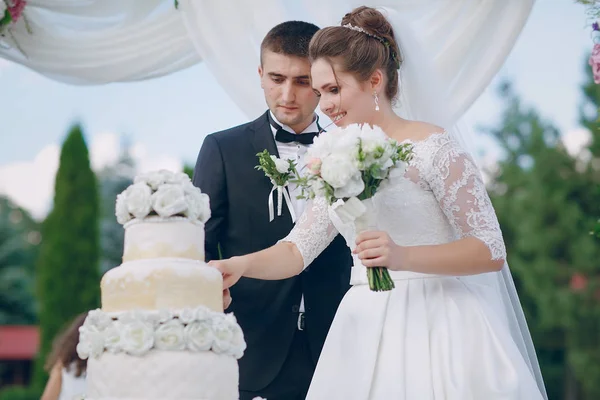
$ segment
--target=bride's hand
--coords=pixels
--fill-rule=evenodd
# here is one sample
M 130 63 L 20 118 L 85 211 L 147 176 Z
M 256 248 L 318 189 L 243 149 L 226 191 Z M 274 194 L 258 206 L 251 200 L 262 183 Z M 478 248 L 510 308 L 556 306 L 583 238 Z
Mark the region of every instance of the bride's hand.
M 232 298 L 229 289 L 223 289 L 223 309 L 225 310 L 230 306 L 232 302 Z
M 224 289 L 227 289 L 234 285 L 243 275 L 245 271 L 246 266 L 241 257 L 233 257 L 228 259 L 222 260 L 211 260 L 208 264 L 218 269 L 222 273 L 223 279 L 223 285 Z
M 380 231 L 367 231 L 358 235 L 356 241 L 357 247 L 353 250 L 353 254 L 357 254 L 362 263 L 366 267 L 386 267 L 391 270 L 401 270 L 403 262 L 404 248 L 395 243 L 386 232 Z

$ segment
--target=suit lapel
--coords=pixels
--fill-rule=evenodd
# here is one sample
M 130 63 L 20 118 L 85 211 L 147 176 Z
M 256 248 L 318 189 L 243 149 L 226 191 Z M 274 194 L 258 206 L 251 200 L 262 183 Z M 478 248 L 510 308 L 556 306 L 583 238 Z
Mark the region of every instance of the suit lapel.
M 254 132 L 254 136 L 252 140 L 255 152 L 255 153 L 263 152 L 266 148 L 269 153 L 275 155 L 279 158 L 279 155 L 270 124 L 269 124 L 267 115 L 268 111 L 263 116 L 256 120 L 252 125 Z
M 277 202 L 276 193 L 274 193 L 274 202 L 275 216 L 274 220 L 269 223 L 268 214 L 268 198 L 273 186 L 268 177 L 266 177 L 262 171 L 258 171 L 262 176 L 259 184 L 256 188 L 256 199 L 259 203 L 264 204 L 265 212 L 264 218 L 266 223 L 270 226 L 283 224 L 289 232 L 293 226 L 291 219 L 291 215 L 288 209 L 284 204 L 282 208 L 282 214 L 277 217 Z M 268 119 L 266 112 L 251 125 L 253 132 L 252 144 L 254 148 L 254 153 L 256 154 L 266 150 L 271 154 L 280 157 Z M 258 157 L 255 156 L 256 164 L 258 164 Z M 285 188 L 286 192 L 289 189 Z

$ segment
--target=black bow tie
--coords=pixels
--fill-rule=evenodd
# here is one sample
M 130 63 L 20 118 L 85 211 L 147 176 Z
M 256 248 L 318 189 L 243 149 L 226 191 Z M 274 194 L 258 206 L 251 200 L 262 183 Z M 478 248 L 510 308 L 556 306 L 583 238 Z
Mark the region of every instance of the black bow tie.
M 310 132 L 298 134 L 292 133 L 284 129 L 272 119 L 269 112 L 269 122 L 276 130 L 275 140 L 282 143 L 288 143 L 295 142 L 306 145 L 313 144 L 314 138 L 320 133 L 316 132 Z

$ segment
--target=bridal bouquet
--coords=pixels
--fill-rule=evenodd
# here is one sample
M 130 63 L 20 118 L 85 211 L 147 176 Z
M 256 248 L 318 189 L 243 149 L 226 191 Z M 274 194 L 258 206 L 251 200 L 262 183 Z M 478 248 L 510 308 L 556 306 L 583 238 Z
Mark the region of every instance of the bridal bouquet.
M 401 144 L 390 138 L 377 126 L 352 124 L 323 134 L 316 138 L 313 145 L 307 152 L 307 175 L 294 181 L 302 188 L 302 196 L 312 198 L 319 196 L 325 197 L 332 210 L 336 211 L 337 216 L 345 223 L 352 222 L 356 233 L 377 227 L 372 199 L 383 181 L 387 179 L 391 170 L 395 168 L 406 169 L 407 163 L 412 157 L 412 146 L 408 144 Z M 376 291 L 386 291 L 395 287 L 386 267 L 367 268 L 368 278 L 370 289 Z

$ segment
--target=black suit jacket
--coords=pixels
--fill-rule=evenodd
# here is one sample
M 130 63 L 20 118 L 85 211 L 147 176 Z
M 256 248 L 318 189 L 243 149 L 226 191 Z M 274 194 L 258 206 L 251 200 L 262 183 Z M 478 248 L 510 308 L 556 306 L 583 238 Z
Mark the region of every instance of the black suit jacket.
M 243 278 L 231 288 L 232 303 L 227 312 L 233 312 L 243 330 L 247 346 L 244 356 L 239 360 L 240 374 L 240 390 L 257 391 L 268 385 L 277 375 L 286 357 L 297 326 L 298 312 L 302 294 L 304 294 L 306 332 L 315 366 L 340 301 L 349 287 L 350 273 L 352 262 L 351 254 L 342 237 L 338 235 L 331 245 L 300 275 L 285 280 L 271 281 Z M 212 217 L 206 224 L 206 249 L 207 261 L 219 258 L 218 249 L 219 244 L 223 258 L 247 254 L 267 248 L 286 236 L 293 227 L 289 210 L 284 205 L 282 214 L 269 223 L 268 197 L 272 188 L 270 181 L 263 172 L 253 168 L 259 163 L 256 154 L 266 149 L 272 154 L 278 155 L 277 149 L 266 112 L 255 121 L 206 136 L 195 167 L 193 183 L 210 196 Z

